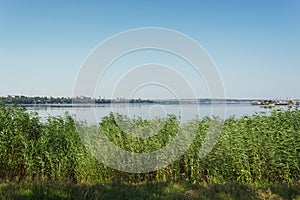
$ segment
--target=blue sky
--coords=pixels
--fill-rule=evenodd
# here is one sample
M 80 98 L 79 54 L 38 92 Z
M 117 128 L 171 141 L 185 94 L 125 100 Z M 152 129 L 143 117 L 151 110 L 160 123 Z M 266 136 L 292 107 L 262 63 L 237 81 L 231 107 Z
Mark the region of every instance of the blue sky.
M 202 1 L 198 0 L 176 1 L 167 0 L 141 1 L 55 1 L 32 1 L 0 0 L 0 95 L 17 94 L 34 96 L 38 95 L 53 96 L 72 96 L 74 82 L 81 65 L 92 49 L 110 36 L 129 29 L 145 27 L 162 27 L 176 30 L 190 36 L 205 48 L 216 64 L 222 76 L 227 98 L 300 98 L 300 0 L 272 0 L 218 1 L 210 0 Z M 141 90 L 138 94 L 143 98 L 159 97 L 168 98 L 162 91 L 157 97 L 154 90 L 148 88 L 144 94 Z M 109 91 L 101 90 L 98 95 L 107 96 Z M 207 97 L 207 92 L 199 92 L 198 97 Z M 107 85 L 113 84 L 107 81 Z

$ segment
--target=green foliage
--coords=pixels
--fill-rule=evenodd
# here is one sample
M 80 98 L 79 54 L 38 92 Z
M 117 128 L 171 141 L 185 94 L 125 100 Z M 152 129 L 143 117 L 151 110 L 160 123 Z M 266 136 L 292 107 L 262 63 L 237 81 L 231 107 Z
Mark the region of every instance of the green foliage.
M 70 116 L 62 117 L 49 117 L 45 123 L 41 123 L 36 114 L 32 113 L 27 113 L 24 108 L 15 106 L 11 107 L 0 106 L 0 179 L 9 180 L 16 180 L 40 178 L 76 181 L 82 175 L 78 171 L 81 165 L 81 160 L 94 159 L 86 151 L 77 132 L 74 119 Z
M 111 114 L 104 118 L 98 126 L 79 123 L 70 116 L 56 117 L 48 117 L 43 124 L 36 114 L 27 112 L 24 108 L 14 106 L 8 107 L 0 106 L 0 180 L 5 181 L 36 180 L 59 180 L 68 182 L 85 183 L 117 182 L 130 183 L 149 181 L 166 182 L 164 181 L 178 182 L 182 181 L 216 183 L 232 182 L 248 183 L 283 182 L 291 184 L 300 180 L 300 111 L 296 109 L 273 111 L 269 114 L 256 114 L 238 119 L 231 117 L 225 121 L 218 143 L 206 157 L 199 159 L 198 154 L 211 122 L 219 119 L 207 117 L 201 120 L 193 120 L 182 126 L 196 128 L 197 133 L 189 149 L 176 161 L 162 169 L 144 174 L 125 173 L 110 168 L 99 162 L 89 151 L 94 149 L 86 148 L 81 141 L 84 140 L 92 145 L 102 143 L 97 139 L 100 128 L 110 141 L 127 151 L 136 152 L 149 152 L 157 150 L 169 144 L 181 128 L 175 116 L 169 116 L 165 119 L 156 119 L 150 120 L 121 118 L 125 116 Z M 155 128 L 155 124 L 164 124 L 157 133 L 148 138 L 140 138 L 119 128 L 117 120 L 123 120 L 128 130 L 140 133 L 146 126 Z M 83 136 L 79 136 L 78 132 L 81 128 L 87 130 L 91 134 L 89 140 Z M 184 135 L 188 138 L 190 133 L 188 129 L 184 129 Z M 177 145 L 184 145 L 184 139 Z M 132 123 L 137 126 L 132 128 Z M 107 152 L 107 156 L 113 156 Z

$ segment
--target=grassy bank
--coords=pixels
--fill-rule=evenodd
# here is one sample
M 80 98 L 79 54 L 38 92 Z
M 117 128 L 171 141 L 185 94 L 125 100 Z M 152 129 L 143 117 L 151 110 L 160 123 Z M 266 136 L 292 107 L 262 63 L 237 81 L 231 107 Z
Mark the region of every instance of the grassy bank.
M 163 169 L 153 172 L 140 174 L 120 172 L 102 164 L 89 153 L 84 146 L 76 128 L 77 123 L 72 116 L 48 117 L 43 124 L 37 115 L 27 113 L 24 108 L 15 106 L 11 107 L 0 106 L 0 168 L 1 192 L 15 190 L 22 194 L 23 190 L 36 193 L 35 189 L 49 190 L 53 187 L 54 191 L 58 184 L 62 184 L 62 195 L 73 195 L 74 191 L 82 187 L 89 191 L 98 191 L 95 187 L 105 183 L 104 187 L 99 187 L 100 192 L 116 190 L 111 184 L 116 184 L 116 188 L 128 188 L 128 190 L 144 190 L 148 187 L 147 183 L 155 183 L 163 185 L 169 183 L 171 188 L 178 183 L 182 189 L 179 195 L 185 196 L 186 192 L 194 189 L 186 188 L 185 184 L 192 183 L 190 187 L 198 186 L 197 191 L 212 191 L 219 187 L 231 187 L 231 183 L 236 183 L 243 188 L 249 185 L 278 185 L 296 187 L 299 192 L 300 168 L 300 110 L 273 111 L 270 115 L 257 114 L 236 119 L 232 117 L 225 121 L 220 138 L 212 151 L 205 158 L 199 159 L 198 153 L 208 128 L 213 119 L 207 118 L 191 121 L 189 125 L 197 128 L 197 133 L 190 148 L 175 162 Z M 179 130 L 179 123 L 173 115 L 165 119 L 164 124 L 159 133 L 147 139 L 140 139 L 124 132 L 118 127 L 114 115 L 109 115 L 102 120 L 98 127 L 82 124 L 87 129 L 97 134 L 98 128 L 114 143 L 124 149 L 136 152 L 149 152 L 159 149 L 169 143 Z M 139 125 L 140 129 L 154 122 L 150 120 L 134 119 L 134 123 Z M 300 194 L 291 192 L 294 197 Z M 13 183 L 24 183 L 19 186 Z M 210 185 L 206 189 L 203 184 Z M 165 196 L 160 191 L 158 195 Z M 255 192 L 261 188 L 254 188 Z
M 274 199 L 278 200 L 283 199 L 300 200 L 300 186 L 283 184 L 253 185 L 238 183 L 214 184 L 193 184 L 189 182 L 179 183 L 142 183 L 136 184 L 112 183 L 88 185 L 86 184 L 74 184 L 58 182 L 32 182 L 34 183 L 10 184 L 0 184 L 0 199 L 18 199 L 22 200 L 31 199 L 109 199 L 199 199 L 203 200 L 212 199 L 221 199 L 225 200 L 234 199 L 238 200 L 249 199 Z

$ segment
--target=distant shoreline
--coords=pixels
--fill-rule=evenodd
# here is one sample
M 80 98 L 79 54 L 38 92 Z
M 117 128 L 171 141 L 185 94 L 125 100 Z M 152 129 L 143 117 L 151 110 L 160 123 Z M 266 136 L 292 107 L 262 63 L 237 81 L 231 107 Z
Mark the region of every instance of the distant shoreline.
M 174 103 L 161 102 L 143 103 L 132 103 L 118 102 L 115 102 L 111 103 L 97 103 L 91 104 L 93 103 L 71 104 L 73 103 L 69 104 L 15 104 L 17 105 L 27 107 L 57 107 L 61 108 L 66 107 L 66 108 L 73 107 L 101 107 L 111 105 L 133 104 L 137 105 L 141 104 L 142 105 L 150 105 L 154 104 L 159 105 L 178 105 L 182 104 L 187 105 L 193 105 L 198 104 L 202 105 L 221 104 L 245 104 L 249 105 L 252 103 L 248 102 L 232 103 L 197 103 L 193 102 L 187 103 L 189 102 L 182 103 L 177 102 L 179 103 L 172 102 Z M 5 104 L 8 105 L 15 105 L 13 104 Z
M 141 98 L 135 99 L 124 99 L 126 98 L 109 99 L 98 97 L 100 98 L 80 97 L 73 98 L 67 97 L 32 97 L 24 96 L 8 95 L 10 96 L 0 97 L 0 103 L 7 105 L 13 105 L 15 104 L 27 107 L 32 107 L 36 106 L 43 107 L 92 107 L 110 104 L 155 104 L 168 105 L 175 104 L 173 105 L 184 104 L 243 104 L 262 105 L 266 104 L 263 102 L 276 102 L 276 100 L 250 99 L 212 99 L 208 98 L 190 99 L 139 99 Z M 290 101 L 298 103 L 300 102 L 299 100 L 288 100 Z

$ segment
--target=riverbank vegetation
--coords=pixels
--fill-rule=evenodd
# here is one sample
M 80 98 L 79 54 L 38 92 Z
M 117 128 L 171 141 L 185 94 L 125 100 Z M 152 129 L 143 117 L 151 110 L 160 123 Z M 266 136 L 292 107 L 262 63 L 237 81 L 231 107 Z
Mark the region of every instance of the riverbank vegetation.
M 160 170 L 147 173 L 128 173 L 115 170 L 101 163 L 89 153 L 83 144 L 77 129 L 78 125 L 93 129 L 90 125 L 77 122 L 72 116 L 48 117 L 45 122 L 40 119 L 37 114 L 26 112 L 25 108 L 14 106 L 0 106 L 0 198 L 19 198 L 37 194 L 52 198 L 50 194 L 58 198 L 72 198 L 78 192 L 88 198 L 92 195 L 100 198 L 119 197 L 114 195 L 123 194 L 126 190 L 135 198 L 157 198 L 172 195 L 177 195 L 181 198 L 200 197 L 204 194 L 208 195 L 206 199 L 213 198 L 213 194 L 221 194 L 225 195 L 223 199 L 238 199 L 231 195 L 240 195 L 258 198 L 262 195 L 276 195 L 280 198 L 287 199 L 299 198 L 300 167 L 300 111 L 296 109 L 282 110 L 275 110 L 268 114 L 255 114 L 251 116 L 245 116 L 238 119 L 232 117 L 226 120 L 222 129 L 222 133 L 214 149 L 205 157 L 200 159 L 198 154 L 209 125 L 214 118 L 205 118 L 188 122 L 192 125 L 197 127 L 197 133 L 189 149 L 176 161 Z M 179 128 L 179 123 L 175 116 L 167 117 L 163 126 L 158 133 L 147 140 L 138 140 L 129 134 L 124 133 L 118 126 L 115 120 L 115 116 L 112 114 L 103 118 L 99 125 L 109 139 L 122 148 L 136 152 L 148 152 L 152 150 L 159 149 L 171 141 Z M 149 124 L 152 120 L 132 119 L 138 126 L 142 127 Z M 9 195 L 11 191 L 16 191 L 17 196 Z M 151 189 L 158 187 L 152 193 Z M 62 190 L 56 190 L 59 186 Z M 269 188 L 264 188 L 265 184 Z
M 72 98 L 70 97 L 55 97 L 37 96 L 33 97 L 25 96 L 13 95 L 10 95 L 6 96 L 0 96 L 0 102 L 10 105 L 18 104 L 18 105 L 22 104 L 23 105 L 35 105 L 44 106 L 59 105 L 63 106 L 75 104 L 92 104 L 113 103 L 154 103 L 154 101 L 153 100 L 141 99 L 140 98 L 136 99 L 127 99 L 123 98 L 111 99 L 107 99 L 103 97 L 94 98 L 81 96 L 81 97 Z
M 0 102 L 10 106 L 15 104 L 27 106 L 62 106 L 60 107 L 67 106 L 78 106 L 78 104 L 82 106 L 90 106 L 89 104 L 125 103 L 135 104 L 138 103 L 144 103 L 149 104 L 147 103 L 162 104 L 208 104 L 215 103 L 226 104 L 224 103 L 233 104 L 243 103 L 250 104 L 251 102 L 255 105 L 264 105 L 260 102 L 273 102 L 272 100 L 238 99 L 212 99 L 208 98 L 194 99 L 145 99 L 137 98 L 133 99 L 119 98 L 111 99 L 103 97 L 98 97 L 94 98 L 83 96 L 73 98 L 69 97 L 34 96 L 12 95 L 6 96 L 0 96 Z

